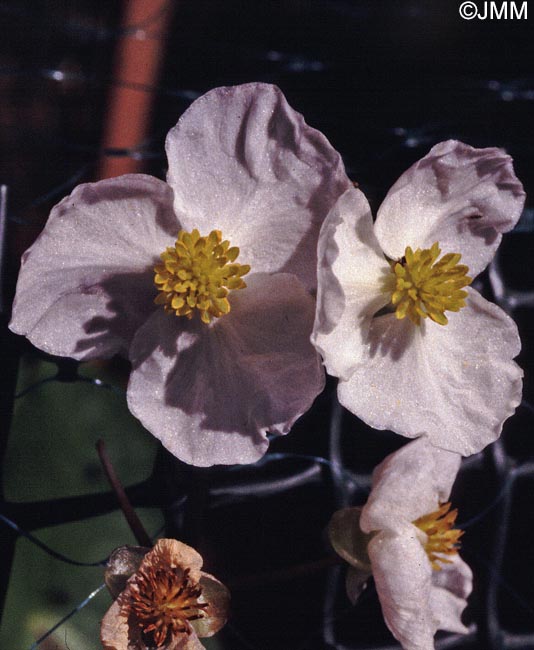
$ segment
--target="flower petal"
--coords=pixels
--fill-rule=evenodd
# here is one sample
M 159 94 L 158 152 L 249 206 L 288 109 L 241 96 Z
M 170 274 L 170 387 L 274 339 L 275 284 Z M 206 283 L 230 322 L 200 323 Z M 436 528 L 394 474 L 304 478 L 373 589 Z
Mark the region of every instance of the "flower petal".
M 129 605 L 132 599 L 130 587 L 126 587 L 126 589 L 120 594 L 107 611 L 102 620 L 101 625 L 101 640 L 104 650 L 142 650 L 143 646 L 137 626 L 129 626 L 130 609 Z
M 433 445 L 465 455 L 475 454 L 499 436 L 504 422 L 514 411 L 521 399 L 522 371 L 512 359 L 519 353 L 520 345 L 516 325 L 501 309 L 482 298 L 476 291 L 469 289 L 466 307 L 459 312 L 450 314 L 448 325 L 442 326 L 426 319 L 420 328 L 406 319 L 399 321 L 392 314 L 374 319 L 369 332 L 367 355 L 348 381 L 339 383 L 338 392 L 340 403 L 376 429 L 389 429 L 411 438 L 426 434 Z
M 190 570 L 190 575 L 193 580 L 198 582 L 200 579 L 203 560 L 200 554 L 193 548 L 183 543 L 171 538 L 159 539 L 153 549 L 146 554 L 141 562 L 140 569 L 145 570 L 152 566 L 157 567 L 160 565 L 175 567 L 179 567 Z
M 432 446 L 425 436 L 409 443 L 396 452 L 390 455 L 375 468 L 372 479 L 372 489 L 367 502 L 363 508 L 360 519 L 360 526 L 364 532 L 369 533 L 374 530 L 394 530 L 416 520 L 421 516 L 437 510 L 439 504 L 447 501 L 461 462 L 461 456 Z
M 173 640 L 171 639 L 170 643 L 162 648 L 162 650 L 205 650 L 205 646 L 201 643 L 196 634 L 194 632 L 188 635 L 180 635 Z
M 432 582 L 434 587 L 444 589 L 450 592 L 459 598 L 466 599 L 472 591 L 473 585 L 473 578 L 471 569 L 462 559 L 459 554 L 446 556 L 450 563 L 443 563 L 440 571 L 433 571 L 432 576 Z
M 151 549 L 145 547 L 125 545 L 117 548 L 110 555 L 107 562 L 104 577 L 106 585 L 111 594 L 115 599 L 125 589 L 127 582 L 132 575 L 137 572 L 142 561 L 145 556 Z
M 363 348 L 372 317 L 377 311 L 388 303 L 390 294 L 383 293 L 384 278 L 390 273 L 390 268 L 385 259 L 374 234 L 371 214 L 368 202 L 362 192 L 353 188 L 343 194 L 329 214 L 320 232 L 318 248 L 318 287 L 316 319 L 312 336 L 312 341 L 321 354 L 329 374 L 347 379 L 364 354 Z
M 49 353 L 83 359 L 110 356 L 120 351 L 126 352 L 136 330 L 154 308 L 153 264 L 159 253 L 174 242 L 179 226 L 172 209 L 172 192 L 164 182 L 138 173 L 79 186 L 53 209 L 45 229 L 33 245 L 23 256 L 10 328 L 15 332 L 27 336 L 33 344 Z
M 461 615 L 467 604 L 466 599 L 472 591 L 472 571 L 457 553 L 456 555 L 446 557 L 451 563 L 443 564 L 440 571 L 433 571 L 432 575 L 431 606 L 440 629 L 460 633 L 467 633 L 468 629 L 461 621 Z
M 451 140 L 435 145 L 428 154 L 404 173 L 389 191 L 379 210 L 375 226 L 376 235 L 384 251 L 394 260 L 404 256 L 406 246 L 428 248 L 437 240 L 443 253 L 461 253 L 463 264 L 469 267 L 471 277 L 475 277 L 491 260 L 500 242 L 503 233 L 512 229 L 521 214 L 525 197 L 522 185 L 514 173 L 511 158 L 502 150 L 495 148 L 476 149 L 460 142 Z
M 316 265 L 315 248 L 321 223 L 336 199 L 349 185 L 340 156 L 321 133 L 306 125 L 302 116 L 291 108 L 278 88 L 269 84 L 252 83 L 239 86 L 216 88 L 195 101 L 167 136 L 166 146 L 169 165 L 168 181 L 175 193 L 175 208 L 186 229 L 196 228 L 207 232 L 217 227 L 234 246 L 240 247 L 240 263 L 251 264 L 253 272 L 285 271 L 295 273 L 308 288 L 316 285 Z
M 130 354 L 133 366 L 128 392 L 129 410 L 175 455 L 185 461 L 200 466 L 253 462 L 264 454 L 268 446 L 266 432 L 287 433 L 295 420 L 307 410 L 324 385 L 324 377 L 319 358 L 309 340 L 313 319 L 314 301 L 294 276 L 287 274 L 256 274 L 247 278 L 247 288 L 230 294 L 231 312 L 206 327 L 198 320 L 178 319 L 159 310 L 140 329 L 133 342 Z
M 230 593 L 223 583 L 218 580 L 212 575 L 202 572 L 202 576 L 200 582 L 203 599 L 210 605 L 205 611 L 206 616 L 190 623 L 199 637 L 207 637 L 212 636 L 216 633 L 223 627 L 227 620 L 230 603 Z
M 431 567 L 422 545 L 417 538 L 415 527 L 411 526 L 413 533 L 407 528 L 402 536 L 392 533 L 380 532 L 370 541 L 368 550 L 371 560 L 376 588 L 380 601 L 385 622 L 394 636 L 401 644 L 404 650 L 434 650 L 433 636 L 438 627 L 438 623 L 434 617 L 429 600 L 431 589 Z

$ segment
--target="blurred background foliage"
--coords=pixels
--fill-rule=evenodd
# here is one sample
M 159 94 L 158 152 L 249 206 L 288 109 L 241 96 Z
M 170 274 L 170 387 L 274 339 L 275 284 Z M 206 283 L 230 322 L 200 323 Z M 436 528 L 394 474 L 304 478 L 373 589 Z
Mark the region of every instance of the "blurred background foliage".
M 79 382 L 54 382 L 43 384 L 16 402 L 5 464 L 5 497 L 11 501 L 37 501 L 92 493 L 109 489 L 95 449 L 96 440 L 104 437 L 109 455 L 125 484 L 137 483 L 150 475 L 156 451 L 156 442 L 129 413 L 123 396 L 105 388 Z M 9 594 L 0 635 L 0 648 L 28 647 L 103 581 L 102 567 L 75 567 L 48 556 L 26 540 L 19 540 L 17 547 Z M 113 512 L 105 515 L 39 530 L 39 539 L 60 553 L 83 562 L 97 562 L 106 558 L 112 548 L 135 541 L 121 513 Z M 96 599 L 94 604 L 57 634 L 58 638 L 67 639 L 70 648 L 98 648 L 99 621 L 109 605 L 109 596 L 104 590 Z M 55 375 L 56 365 L 26 356 L 21 362 L 17 392 Z M 161 512 L 156 509 L 139 509 L 139 515 L 151 535 L 161 529 L 163 522 Z M 102 379 L 117 379 L 101 368 L 84 364 L 80 372 L 89 377 L 97 372 Z M 51 641 L 46 647 L 55 648 Z

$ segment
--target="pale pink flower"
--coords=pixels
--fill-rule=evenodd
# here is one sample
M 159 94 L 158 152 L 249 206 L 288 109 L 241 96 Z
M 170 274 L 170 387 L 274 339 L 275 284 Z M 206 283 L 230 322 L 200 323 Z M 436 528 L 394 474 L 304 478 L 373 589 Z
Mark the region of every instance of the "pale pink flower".
M 460 464 L 460 455 L 433 447 L 425 437 L 421 437 L 385 459 L 374 471 L 372 489 L 368 500 L 361 513 L 360 526 L 364 533 L 375 533 L 367 548 L 377 591 L 386 623 L 405 650 L 434 650 L 433 636 L 438 629 L 465 634 L 467 629 L 461 620 L 467 597 L 472 590 L 472 574 L 470 569 L 457 553 L 457 543 L 461 532 L 453 529 L 456 512 L 448 512 L 446 504 Z
M 319 358 L 309 341 L 315 304 L 310 294 L 316 284 L 316 245 L 321 222 L 335 201 L 348 186 L 340 157 L 322 134 L 308 126 L 275 86 L 254 83 L 241 86 L 215 89 L 194 102 L 167 136 L 168 183 L 139 173 L 79 186 L 53 209 L 43 233 L 23 257 L 11 324 L 12 331 L 27 336 L 34 345 L 52 354 L 83 360 L 124 354 L 133 364 L 127 394 L 129 409 L 176 457 L 198 466 L 252 462 L 263 456 L 269 444 L 265 433 L 285 434 L 325 385 Z
M 504 312 L 467 285 L 485 268 L 495 253 L 503 233 L 515 226 L 524 205 L 524 191 L 513 170 L 511 158 L 498 148 L 477 149 L 453 140 L 436 145 L 426 156 L 405 172 L 389 191 L 373 224 L 370 207 L 362 191 L 352 188 L 343 194 L 325 221 L 319 239 L 318 293 L 316 319 L 312 340 L 321 353 L 328 373 L 340 378 L 338 394 L 341 403 L 368 424 L 379 429 L 388 429 L 412 438 L 426 434 L 433 445 L 465 455 L 474 454 L 499 436 L 505 419 L 511 415 L 521 400 L 522 371 L 513 360 L 521 347 L 515 324 Z
M 370 496 L 364 508 L 346 508 L 335 513 L 329 527 L 330 538 L 336 552 L 348 562 L 347 592 L 352 603 L 356 602 L 368 578 L 373 575 L 386 624 L 405 650 L 434 650 L 434 635 L 438 629 L 459 633 L 468 631 L 460 619 L 473 585 L 471 570 L 458 554 L 459 540 L 463 531 L 454 528 L 456 513 L 447 502 L 460 464 L 460 455 L 433 447 L 425 437 L 421 437 L 386 458 L 374 471 Z

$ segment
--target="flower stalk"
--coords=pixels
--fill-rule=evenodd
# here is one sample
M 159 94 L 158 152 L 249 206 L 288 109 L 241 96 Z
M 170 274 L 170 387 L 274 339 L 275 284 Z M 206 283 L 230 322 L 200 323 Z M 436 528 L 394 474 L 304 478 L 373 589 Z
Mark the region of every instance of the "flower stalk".
M 109 482 L 117 498 L 120 507 L 129 526 L 137 541 L 141 546 L 152 547 L 152 541 L 130 502 L 122 484 L 119 479 L 112 463 L 107 454 L 104 441 L 100 438 L 96 444 L 97 452 L 104 471 Z

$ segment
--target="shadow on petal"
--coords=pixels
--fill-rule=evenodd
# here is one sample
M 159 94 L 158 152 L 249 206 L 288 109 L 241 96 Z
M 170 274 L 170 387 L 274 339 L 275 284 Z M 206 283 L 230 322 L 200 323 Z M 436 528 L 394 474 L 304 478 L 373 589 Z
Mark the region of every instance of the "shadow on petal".
M 272 348 L 262 348 L 263 337 L 259 334 L 257 346 L 251 345 L 254 341 L 241 339 L 238 333 L 226 323 L 218 322 L 212 328 L 198 327 L 195 342 L 177 354 L 176 360 L 165 381 L 165 405 L 182 410 L 189 415 L 202 414 L 202 423 L 205 428 L 216 431 L 233 432 L 248 436 L 253 432 L 272 427 L 289 419 L 295 414 L 300 414 L 303 408 L 299 403 L 303 378 L 302 369 L 291 364 L 291 355 L 285 350 L 277 350 L 276 339 L 272 339 Z M 258 440 L 263 437 L 257 433 Z
M 378 355 L 384 357 L 389 356 L 393 362 L 399 361 L 412 343 L 416 332 L 416 326 L 407 318 L 399 321 L 394 314 L 387 314 L 373 319 L 368 335 L 369 353 L 372 358 Z M 424 323 L 419 327 L 424 328 Z
M 105 305 L 106 315 L 100 314 L 85 323 L 84 327 L 87 337 L 77 343 L 76 352 L 82 352 L 96 348 L 117 347 L 123 355 L 127 356 L 128 348 L 137 330 L 146 320 L 155 309 L 154 298 L 157 292 L 153 282 L 153 265 L 140 272 L 119 273 L 94 284 L 88 284 L 79 288 L 78 292 L 80 296 L 98 295 L 108 298 Z
M 318 355 L 309 340 L 313 319 L 313 301 L 294 276 L 279 274 L 271 275 L 257 274 L 249 279 L 247 288 L 231 296 L 232 306 L 230 313 L 206 326 L 196 318 L 189 321 L 156 311 L 138 332 L 131 349 L 132 371 L 128 393 L 130 409 L 176 456 L 194 464 L 207 465 L 217 463 L 254 462 L 267 448 L 266 431 L 281 434 L 287 433 L 294 422 L 311 404 L 324 385 L 324 374 Z

